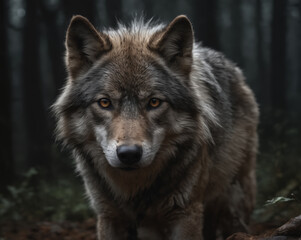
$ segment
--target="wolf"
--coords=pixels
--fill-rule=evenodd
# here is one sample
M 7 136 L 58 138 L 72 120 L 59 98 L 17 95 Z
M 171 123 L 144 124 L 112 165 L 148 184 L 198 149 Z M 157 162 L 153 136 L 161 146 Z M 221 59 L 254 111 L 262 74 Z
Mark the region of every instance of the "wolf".
M 68 76 L 65 86 L 53 106 L 57 122 L 56 137 L 73 152 L 77 170 L 83 179 L 86 191 L 97 217 L 97 235 L 99 240 L 140 239 L 188 240 L 225 238 L 236 231 L 248 231 L 248 222 L 254 205 L 256 188 L 255 169 L 257 146 L 257 128 L 259 111 L 254 95 L 246 83 L 241 70 L 221 53 L 205 47 L 195 41 L 192 25 L 186 16 L 182 15 L 165 25 L 137 19 L 128 25 L 119 24 L 118 28 L 99 31 L 83 16 L 73 16 L 66 35 L 66 65 Z

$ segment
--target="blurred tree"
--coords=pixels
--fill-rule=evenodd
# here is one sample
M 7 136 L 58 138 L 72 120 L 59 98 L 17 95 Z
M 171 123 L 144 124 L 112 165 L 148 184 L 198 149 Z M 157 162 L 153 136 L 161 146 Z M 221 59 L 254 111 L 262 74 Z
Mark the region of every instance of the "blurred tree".
M 120 0 L 106 0 L 105 2 L 105 6 L 107 11 L 109 23 L 111 27 L 116 27 L 117 25 L 117 21 L 122 19 L 122 1 Z
M 259 93 L 257 94 L 260 102 L 267 104 L 270 98 L 270 93 L 269 82 L 270 80 L 267 75 L 266 67 L 264 59 L 264 52 L 263 35 L 263 31 L 262 24 L 263 26 L 262 9 L 262 1 L 260 0 L 256 0 L 255 11 L 256 11 L 255 18 L 256 16 L 255 22 L 256 26 L 257 44 L 257 56 L 258 74 L 259 80 L 258 78 L 259 86 Z
M 145 14 L 147 19 L 149 19 L 153 17 L 154 17 L 153 8 L 153 1 L 151 0 L 145 0 L 143 1 L 144 7 L 144 14 Z
M 204 46 L 212 48 L 218 50 L 220 49 L 217 33 L 217 0 L 194 0 L 193 3 L 194 8 L 193 17 L 192 21 L 194 26 L 196 39 L 202 42 Z
M 278 110 L 285 110 L 286 104 L 286 92 L 287 82 L 285 78 L 286 76 L 286 50 L 287 16 L 287 0 L 273 0 L 273 8 L 272 13 L 273 15 L 271 29 L 272 29 L 271 56 L 271 71 L 270 76 L 271 100 L 273 109 Z
M 39 55 L 40 37 L 40 19 L 38 14 L 39 6 L 39 0 L 26 0 L 25 5 L 26 15 L 24 20 L 23 37 L 23 52 L 22 57 L 23 71 L 22 69 L 23 77 L 23 92 L 24 99 L 23 101 L 25 113 L 25 120 L 26 132 L 28 141 L 26 142 L 28 154 L 26 162 L 28 166 L 37 166 L 41 165 L 49 169 L 51 157 L 50 156 L 50 132 L 46 123 L 46 110 L 43 103 L 41 73 L 40 59 Z
M 97 14 L 96 0 L 75 1 L 74 1 L 72 0 L 66 0 L 62 1 L 62 2 L 66 20 L 66 21 L 68 24 L 72 16 L 79 14 L 84 16 L 89 19 L 92 23 L 95 23 L 95 21 Z
M 38 2 L 41 13 L 41 18 L 43 22 L 46 29 L 46 36 L 48 49 L 47 50 L 48 54 L 44 57 L 49 56 L 51 71 L 51 75 L 53 76 L 53 80 L 54 86 L 57 92 L 61 88 L 64 81 L 65 70 L 63 62 L 64 42 L 64 34 L 65 32 L 61 22 L 59 22 L 61 10 L 61 6 L 60 2 L 51 5 L 48 1 L 43 0 Z M 56 37 L 54 42 L 53 36 Z
M 10 71 L 8 59 L 7 30 L 7 23 L 8 21 L 6 1 L 0 1 L 0 65 L 0 77 L 1 75 L 0 86 L 1 91 L 0 98 L 0 106 L 1 110 L 0 121 L 0 130 L 1 134 L 0 141 L 0 157 L 1 161 L 0 174 L 0 190 L 5 189 L 7 184 L 9 184 L 14 177 L 12 151 L 12 143 L 11 108 L 11 90 Z
M 299 55 L 298 59 L 296 59 L 299 64 L 301 65 L 301 42 L 300 40 L 301 36 L 301 32 L 299 27 L 299 47 L 298 45 L 299 49 Z M 301 23 L 301 1 L 298 1 L 298 5 L 299 7 L 298 9 L 299 23 Z M 300 80 L 298 86 L 297 84 L 298 92 L 301 93 L 301 82 Z M 301 66 L 299 68 L 299 75 L 301 78 Z
M 241 68 L 244 68 L 245 60 L 243 55 L 243 51 L 242 47 L 243 41 L 242 20 L 242 1 L 231 0 L 230 6 L 231 12 L 231 18 L 232 30 L 230 40 L 231 38 L 232 46 L 236 46 L 232 48 L 233 52 L 232 57 L 234 62 L 238 63 Z

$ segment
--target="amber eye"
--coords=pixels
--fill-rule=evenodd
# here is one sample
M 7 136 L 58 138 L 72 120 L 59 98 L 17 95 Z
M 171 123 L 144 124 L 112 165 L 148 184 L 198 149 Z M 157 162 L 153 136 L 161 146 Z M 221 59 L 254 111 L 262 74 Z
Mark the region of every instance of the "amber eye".
M 149 107 L 152 108 L 156 108 L 160 106 L 161 104 L 161 100 L 156 98 L 151 98 L 153 99 L 150 99 L 149 103 Z
M 98 101 L 99 106 L 106 109 L 110 107 L 111 107 L 111 101 L 110 100 L 106 98 L 103 98 Z

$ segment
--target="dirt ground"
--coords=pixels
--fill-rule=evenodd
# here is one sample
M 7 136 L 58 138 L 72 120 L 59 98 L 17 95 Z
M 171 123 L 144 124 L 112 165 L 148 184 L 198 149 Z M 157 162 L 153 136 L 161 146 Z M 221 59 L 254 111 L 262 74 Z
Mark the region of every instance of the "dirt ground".
M 96 240 L 96 235 L 95 230 L 96 222 L 93 218 L 85 220 L 84 222 L 64 222 L 60 223 L 52 222 L 24 223 L 13 223 L 15 222 L 5 223 L 0 225 L 0 240 Z M 252 234 L 237 233 L 229 237 L 227 240 L 301 240 L 301 215 L 292 219 L 288 222 L 280 227 L 273 226 L 272 224 L 251 224 L 251 230 Z
M 0 240 L 96 240 L 96 221 L 93 219 L 89 219 L 83 222 L 64 222 L 60 223 L 52 222 L 25 223 L 6 223 L 0 226 Z

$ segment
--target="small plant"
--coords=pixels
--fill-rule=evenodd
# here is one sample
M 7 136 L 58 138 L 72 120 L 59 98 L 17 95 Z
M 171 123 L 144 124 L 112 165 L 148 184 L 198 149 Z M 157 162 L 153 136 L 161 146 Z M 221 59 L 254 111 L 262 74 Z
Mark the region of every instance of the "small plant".
M 22 182 L 17 185 L 13 186 L 7 186 L 8 193 L 5 197 L 0 194 L 0 219 L 4 218 L 8 218 L 14 220 L 18 220 L 22 219 L 22 216 L 28 215 L 27 212 L 28 210 L 33 208 L 34 201 L 35 195 L 35 190 L 31 183 L 33 177 L 39 173 L 33 168 L 32 168 L 23 175 Z
M 266 201 L 265 207 L 266 206 L 273 205 L 277 203 L 284 202 L 294 201 L 294 200 L 293 198 L 281 197 L 276 197 L 274 198 Z
M 48 182 L 39 175 L 36 169 L 32 168 L 24 174 L 20 182 L 15 185 L 7 187 L 8 192 L 5 196 L 0 194 L 0 220 L 9 220 L 18 221 L 22 220 L 26 221 L 45 220 L 61 221 L 69 219 L 76 220 L 80 220 L 91 216 L 91 211 L 88 205 L 88 201 L 84 199 L 82 187 L 68 179 L 60 180 L 55 183 Z

